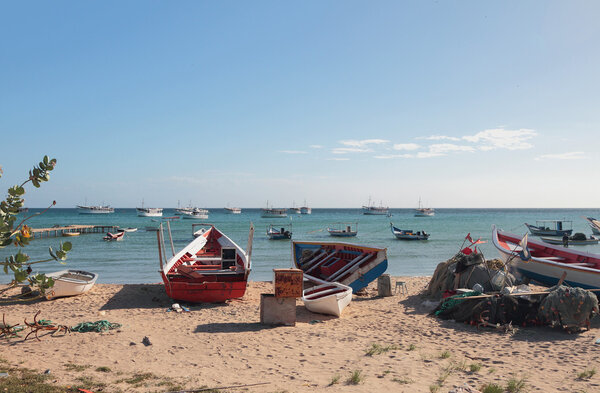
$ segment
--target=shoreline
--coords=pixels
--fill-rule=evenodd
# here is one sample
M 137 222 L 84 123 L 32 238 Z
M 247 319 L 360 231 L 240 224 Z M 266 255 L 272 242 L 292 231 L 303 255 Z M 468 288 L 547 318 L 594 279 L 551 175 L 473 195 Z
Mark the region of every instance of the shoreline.
M 504 387 L 510 378 L 524 378 L 529 391 L 595 391 L 600 385 L 598 376 L 578 381 L 577 374 L 595 366 L 600 359 L 600 345 L 595 344 L 599 317 L 593 320 L 591 330 L 572 335 L 547 327 L 519 329 L 514 335 L 508 335 L 494 329 L 476 327 L 427 316 L 432 306 L 419 296 L 431 277 L 392 277 L 391 279 L 406 282 L 408 294 L 377 298 L 376 282 L 370 284 L 364 296 L 355 296 L 340 318 L 311 313 L 297 300 L 297 325 L 274 327 L 259 324 L 260 294 L 274 291 L 270 281 L 250 281 L 244 298 L 224 304 L 190 304 L 190 312 L 178 313 L 165 311 L 175 302 L 167 297 L 162 283 L 138 284 L 96 284 L 89 293 L 76 297 L 0 306 L 8 324 L 31 322 L 36 311 L 41 311 L 39 318 L 70 326 L 83 322 L 102 320 L 122 324 L 120 328 L 103 333 L 72 333 L 62 336 L 40 335 L 41 343 L 31 336 L 28 340 L 0 338 L 1 357 L 10 365 L 43 371 L 50 368 L 50 381 L 58 385 L 72 386 L 85 377 L 90 391 L 117 392 L 173 391 L 175 387 L 190 389 L 263 383 L 267 384 L 245 388 L 251 392 L 281 392 L 344 391 L 361 392 L 384 391 L 428 392 L 437 384 L 439 393 L 467 383 L 471 388 L 479 388 L 486 383 L 496 383 Z M 354 371 L 365 377 L 356 385 L 347 382 Z M 126 379 L 141 374 L 152 375 L 137 383 L 128 383 Z M 366 354 L 375 345 L 383 351 L 378 354 Z M 470 372 L 470 366 L 477 364 L 480 370 Z M 142 344 L 145 336 L 152 345 Z

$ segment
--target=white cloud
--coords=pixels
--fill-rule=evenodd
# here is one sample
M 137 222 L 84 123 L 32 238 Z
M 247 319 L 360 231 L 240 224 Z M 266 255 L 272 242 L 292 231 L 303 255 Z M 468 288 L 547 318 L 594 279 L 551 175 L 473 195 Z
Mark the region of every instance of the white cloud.
M 359 147 L 363 147 L 367 145 L 374 144 L 383 144 L 391 142 L 389 140 L 377 139 L 367 139 L 365 140 L 345 140 L 338 142 L 341 144 L 346 146 Z
M 419 137 L 415 139 L 434 140 L 443 140 L 458 141 L 461 139 L 460 138 L 448 136 L 440 135 L 431 135 L 433 136 L 423 137 Z
M 442 156 L 446 155 L 442 153 L 428 152 L 418 152 L 416 156 L 418 158 L 428 158 Z
M 369 149 L 354 147 L 350 147 L 348 148 L 335 148 L 330 151 L 334 154 L 337 154 L 358 153 L 370 152 L 373 150 Z
M 433 144 L 429 146 L 429 152 L 436 154 L 443 154 L 451 152 L 472 152 L 476 149 L 471 146 L 464 145 L 460 145 L 444 143 L 445 144 Z
M 408 143 L 406 144 L 394 144 L 393 147 L 394 150 L 416 150 L 420 148 L 421 146 L 417 144 L 412 143 Z
M 500 128 L 496 129 L 488 129 L 471 136 L 464 136 L 463 139 L 470 142 L 480 145 L 479 149 L 486 151 L 497 149 L 520 150 L 533 148 L 533 145 L 527 141 L 538 135 L 534 130 L 527 129 L 509 130 Z
M 325 146 L 319 145 L 311 145 L 308 147 L 316 149 L 320 149 L 324 147 Z
M 348 161 L 351 159 L 347 158 L 329 158 L 325 160 L 334 161 Z
M 373 157 L 376 159 L 385 159 L 404 158 L 413 158 L 414 156 L 415 155 L 407 154 L 386 154 L 382 155 L 377 155 Z
M 588 158 L 584 152 L 565 152 L 567 153 L 550 154 L 542 155 L 535 158 L 535 160 L 553 159 L 558 160 L 577 160 L 586 159 Z
M 280 153 L 291 154 L 307 154 L 307 152 L 306 151 L 288 150 L 281 150 Z

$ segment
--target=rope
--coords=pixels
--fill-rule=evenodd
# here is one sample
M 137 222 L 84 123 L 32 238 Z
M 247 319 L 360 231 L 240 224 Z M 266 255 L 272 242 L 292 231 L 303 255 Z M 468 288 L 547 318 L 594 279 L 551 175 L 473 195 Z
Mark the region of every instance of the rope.
M 456 295 L 446 298 L 440 307 L 434 314 L 438 316 L 445 311 L 451 309 L 457 305 L 461 303 L 469 297 L 474 296 L 481 295 L 481 293 L 477 291 L 467 292 L 462 294 Z
M 82 333 L 87 332 L 102 332 L 118 328 L 122 326 L 121 324 L 117 323 L 111 323 L 106 320 L 101 320 L 94 322 L 82 322 L 71 328 L 71 330 Z

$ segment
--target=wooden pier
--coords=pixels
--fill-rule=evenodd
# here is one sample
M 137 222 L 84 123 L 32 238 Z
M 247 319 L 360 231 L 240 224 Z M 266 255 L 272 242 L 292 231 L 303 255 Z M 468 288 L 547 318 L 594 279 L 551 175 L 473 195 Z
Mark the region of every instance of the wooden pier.
M 111 225 L 70 225 L 66 226 L 57 226 L 49 228 L 31 228 L 31 235 L 32 239 L 54 236 L 77 236 L 78 234 L 91 233 L 95 233 L 116 232 L 119 228 L 119 226 Z

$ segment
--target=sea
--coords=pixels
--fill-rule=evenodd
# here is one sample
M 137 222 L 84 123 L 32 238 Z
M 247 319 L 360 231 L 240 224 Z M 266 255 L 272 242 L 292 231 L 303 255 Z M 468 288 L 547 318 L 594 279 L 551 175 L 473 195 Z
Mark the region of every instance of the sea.
M 391 216 L 363 215 L 361 209 L 312 209 L 311 215 L 289 214 L 287 218 L 261 218 L 261 209 L 243 209 L 242 214 L 227 214 L 223 208 L 211 208 L 208 220 L 178 219 L 170 221 L 175 253 L 193 240 L 192 223 L 210 222 L 243 248 L 247 247 L 250 224 L 254 226 L 251 281 L 265 281 L 273 279 L 273 268 L 292 268 L 291 240 L 269 240 L 266 235 L 268 226 L 291 228 L 293 240 L 323 242 L 340 241 L 388 249 L 388 273 L 394 276 L 431 276 L 438 264 L 450 258 L 460 250 L 467 235 L 488 242 L 477 246 L 488 260 L 499 256 L 491 241 L 491 228 L 493 224 L 506 231 L 520 235 L 528 233 L 525 222 L 534 224 L 538 220 L 571 220 L 574 232 L 582 232 L 589 236 L 592 232 L 584 217 L 600 217 L 600 209 L 437 209 L 434 217 L 414 217 L 414 209 L 390 209 Z M 99 273 L 98 283 L 160 283 L 157 232 L 144 229 L 156 227 L 165 219 L 153 217 L 138 217 L 135 209 L 117 209 L 111 214 L 79 214 L 77 209 L 54 208 L 38 215 L 41 210 L 33 209 L 19 215 L 21 219 L 32 216 L 26 223 L 33 228 L 45 228 L 75 224 L 104 225 L 139 228 L 136 232 L 126 233 L 123 242 L 104 242 L 102 233 L 91 233 L 69 238 L 61 237 L 36 238 L 23 250 L 33 261 L 49 258 L 48 247 L 57 248 L 60 242 L 70 241 L 73 246 L 64 265 L 55 261 L 33 265 L 34 271 L 46 273 L 68 268 Z M 351 238 L 332 238 L 325 229 L 335 223 L 346 223 L 358 226 L 358 236 Z M 390 223 L 399 228 L 430 233 L 431 237 L 426 241 L 397 240 L 391 232 Z M 0 261 L 18 251 L 18 247 L 10 246 L 0 250 Z M 600 245 L 576 246 L 581 251 L 600 253 Z M 0 271 L 0 283 L 9 283 L 12 277 Z M 174 209 L 164 209 L 164 217 L 175 216 Z M 168 253 L 172 249 L 166 236 Z

